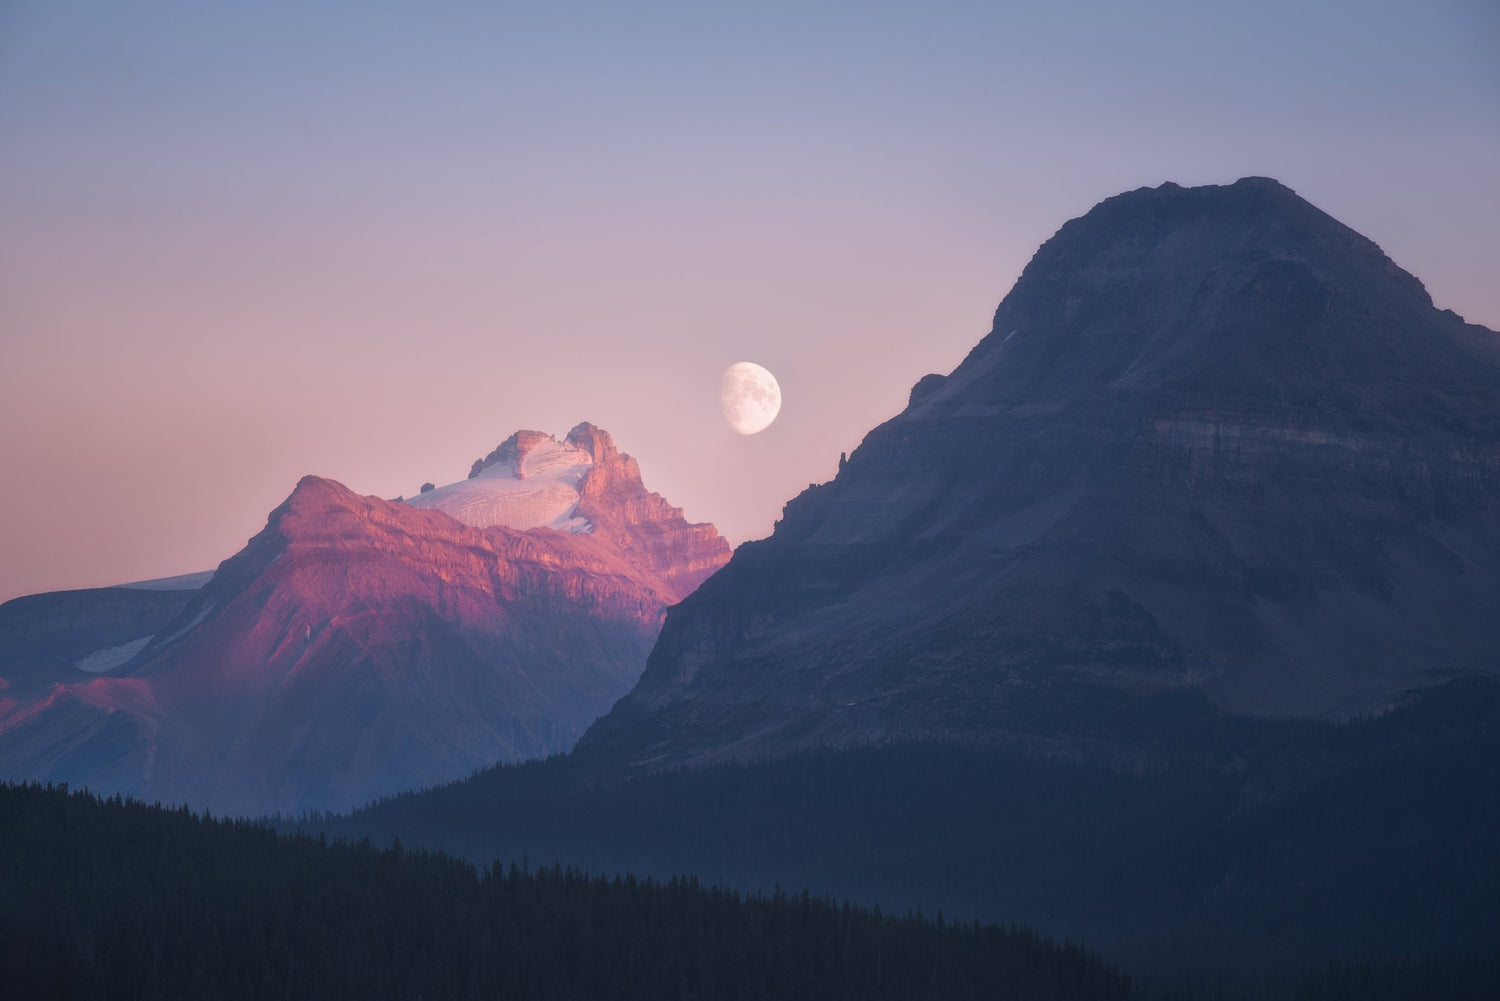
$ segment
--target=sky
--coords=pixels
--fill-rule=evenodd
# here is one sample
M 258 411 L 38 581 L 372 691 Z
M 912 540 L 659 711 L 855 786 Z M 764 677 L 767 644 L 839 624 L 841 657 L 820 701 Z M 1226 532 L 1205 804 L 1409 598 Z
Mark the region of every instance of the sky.
M 1104 197 L 1143 185 L 1228 183 L 1244 175 L 1271 175 L 1365 235 L 1425 282 L 1438 305 L 1500 329 L 1500 9 L 1490 0 L 1027 2 L 488 3 L 262 2 L 246 4 L 0 0 L 0 598 L 210 569 L 239 549 L 307 472 L 388 498 L 465 477 L 471 463 L 520 427 L 559 434 L 588 419 L 639 460 L 647 485 L 736 543 L 768 534 L 786 499 L 829 477 L 870 428 L 899 412 L 922 374 L 950 371 L 988 330 L 993 312 L 1041 241 Z M 718 414 L 718 375 L 742 359 L 770 368 L 784 391 L 780 418 L 760 435 L 738 436 Z

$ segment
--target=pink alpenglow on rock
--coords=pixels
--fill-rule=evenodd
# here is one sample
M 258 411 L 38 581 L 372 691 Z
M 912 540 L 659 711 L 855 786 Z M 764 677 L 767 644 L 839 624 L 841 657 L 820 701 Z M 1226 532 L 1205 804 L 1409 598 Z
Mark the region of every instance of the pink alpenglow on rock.
M 636 682 L 667 609 L 727 561 L 730 549 L 711 524 L 687 524 L 680 511 L 642 485 L 638 466 L 602 430 L 582 423 L 562 441 L 534 432 L 518 432 L 476 467 L 473 477 L 402 503 L 361 496 L 332 480 L 306 476 L 255 537 L 145 641 L 103 643 L 73 664 L 44 664 L 27 687 L 0 707 L 0 777 L 60 781 L 235 814 L 348 808 L 379 796 L 453 780 L 493 763 L 560 753 Z

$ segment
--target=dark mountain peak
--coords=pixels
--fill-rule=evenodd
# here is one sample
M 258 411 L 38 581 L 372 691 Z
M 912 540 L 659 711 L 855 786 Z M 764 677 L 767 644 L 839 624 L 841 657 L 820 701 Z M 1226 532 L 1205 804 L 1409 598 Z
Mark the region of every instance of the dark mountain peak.
M 1140 188 L 1104 200 L 1083 216 L 1068 222 L 1038 250 L 1016 286 L 1023 293 L 1031 283 L 1047 285 L 1065 275 L 1073 287 L 1116 287 L 1127 270 L 1139 281 L 1156 274 L 1182 279 L 1206 277 L 1227 270 L 1253 270 L 1274 259 L 1299 262 L 1324 280 L 1347 283 L 1360 271 L 1371 271 L 1395 282 L 1428 306 L 1431 301 L 1419 280 L 1394 265 L 1374 242 L 1334 219 L 1273 178 L 1245 177 L 1233 184 L 1185 187 L 1169 182 L 1154 188 Z M 1363 284 L 1375 275 L 1363 274 L 1356 283 Z
M 1277 192 L 1295 196 L 1296 192 L 1276 179 L 1268 177 L 1251 175 L 1239 179 L 1231 186 L 1236 188 L 1261 190 Z
M 1036 406 L 1096 405 L 1169 388 L 1202 401 L 1277 395 L 1352 414 L 1383 406 L 1419 407 L 1421 394 L 1402 392 L 1387 373 L 1403 369 L 1441 371 L 1449 392 L 1468 397 L 1487 397 L 1482 377 L 1466 360 L 1470 349 L 1495 354 L 1495 344 L 1463 344 L 1426 334 L 1437 323 L 1460 327 L 1458 317 L 1436 313 L 1422 283 L 1392 262 L 1377 245 L 1270 178 L 1246 178 L 1232 185 L 1186 188 L 1173 184 L 1118 194 L 1066 224 L 1038 250 L 996 312 L 993 327 L 939 392 L 914 394 L 913 404 Z M 1384 387 L 1396 388 L 1399 399 L 1381 399 Z
M 727 566 L 671 612 L 639 685 L 579 746 L 642 763 L 703 759 L 912 735 L 1070 744 L 1070 704 L 1194 688 L 1226 711 L 1268 715 L 1365 713 L 1438 674 L 1496 664 L 1500 645 L 1500 419 L 1500 336 L 1435 309 L 1420 282 L 1391 262 L 1378 246 L 1270 178 L 1247 178 L 1226 186 L 1144 188 L 1111 197 L 1065 225 L 1039 249 L 997 311 L 993 329 L 950 376 L 924 376 L 903 412 L 870 432 L 833 479 L 790 500 L 770 539 L 740 547 Z

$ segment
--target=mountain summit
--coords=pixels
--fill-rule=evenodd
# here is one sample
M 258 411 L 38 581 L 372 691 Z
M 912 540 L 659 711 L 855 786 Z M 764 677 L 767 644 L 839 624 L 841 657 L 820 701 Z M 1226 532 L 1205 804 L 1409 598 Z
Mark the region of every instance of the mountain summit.
M 677 597 L 685 596 L 728 558 L 728 547 L 711 524 L 688 525 L 679 509 L 645 488 L 636 459 L 618 450 L 607 432 L 587 422 L 575 426 L 562 441 L 538 431 L 517 431 L 483 459 L 476 460 L 467 479 L 428 491 L 406 501 L 411 506 L 442 511 L 475 528 L 499 525 L 522 529 L 544 526 L 576 534 L 603 534 L 639 569 L 660 578 Z
M 478 477 L 503 486 L 488 498 L 434 489 L 418 499 L 431 509 L 358 495 L 332 480 L 306 476 L 258 534 L 163 626 L 159 617 L 102 670 L 99 656 L 53 667 L 50 684 L 0 704 L 0 776 L 70 782 L 233 813 L 345 808 L 382 795 L 453 780 L 487 764 L 560 752 L 636 680 L 666 610 L 727 560 L 730 548 L 711 525 L 686 523 L 681 511 L 644 488 L 636 461 L 618 451 L 606 433 L 585 423 L 561 442 L 529 431 L 508 438 L 509 476 Z M 568 497 L 565 504 L 514 488 L 529 479 Z
M 1196 692 L 1222 711 L 1245 715 L 1342 717 L 1381 710 L 1410 688 L 1500 662 L 1500 334 L 1435 308 L 1422 285 L 1368 240 L 1270 179 L 1249 177 L 1229 186 L 1144 188 L 1108 199 L 1046 241 L 997 310 L 992 330 L 951 375 L 923 377 L 902 414 L 871 431 L 832 480 L 789 501 L 772 537 L 740 548 L 726 568 L 670 614 L 640 682 L 579 744 L 580 755 L 644 765 L 762 755 L 806 746 L 932 735 L 1070 753 L 1134 753 L 1134 748 L 1100 748 L 1094 723 L 1167 693 Z

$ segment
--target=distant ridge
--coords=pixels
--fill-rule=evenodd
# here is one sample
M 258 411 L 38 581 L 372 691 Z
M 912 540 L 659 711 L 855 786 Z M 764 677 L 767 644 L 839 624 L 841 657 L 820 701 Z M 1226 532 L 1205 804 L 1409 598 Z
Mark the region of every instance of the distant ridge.
M 212 578 L 214 572 L 210 570 L 167 577 L 115 585 L 123 588 L 145 590 L 167 590 L 172 591 L 200 589 Z

